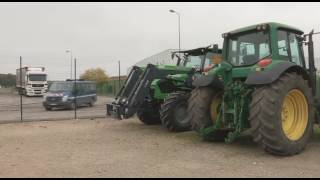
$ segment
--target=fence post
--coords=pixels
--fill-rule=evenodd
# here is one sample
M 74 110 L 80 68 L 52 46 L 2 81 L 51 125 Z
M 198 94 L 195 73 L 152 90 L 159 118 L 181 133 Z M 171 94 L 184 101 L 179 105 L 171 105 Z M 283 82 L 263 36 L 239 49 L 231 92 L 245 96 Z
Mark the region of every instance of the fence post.
M 77 99 L 78 90 L 76 80 L 76 57 L 74 60 L 74 81 L 75 93 L 74 104 L 75 102 L 74 114 L 74 118 L 77 119 L 77 102 L 76 97 Z

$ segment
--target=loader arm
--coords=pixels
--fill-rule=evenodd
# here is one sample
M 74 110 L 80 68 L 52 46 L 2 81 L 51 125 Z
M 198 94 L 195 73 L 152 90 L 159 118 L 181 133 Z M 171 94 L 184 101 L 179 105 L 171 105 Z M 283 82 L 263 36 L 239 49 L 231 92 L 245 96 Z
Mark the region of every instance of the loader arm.
M 160 69 L 156 66 L 152 64 L 148 64 L 144 71 L 140 68 L 136 66 L 132 69 L 125 83 L 119 92 L 117 96 L 113 102 L 107 104 L 107 114 L 121 120 L 122 119 L 127 119 L 133 116 L 145 101 L 150 102 L 154 99 L 153 98 L 150 92 L 150 88 L 151 84 L 154 79 L 163 79 L 167 76 L 171 74 L 175 74 L 181 72 L 186 72 L 187 69 L 181 69 L 181 70 L 174 68 L 166 68 Z

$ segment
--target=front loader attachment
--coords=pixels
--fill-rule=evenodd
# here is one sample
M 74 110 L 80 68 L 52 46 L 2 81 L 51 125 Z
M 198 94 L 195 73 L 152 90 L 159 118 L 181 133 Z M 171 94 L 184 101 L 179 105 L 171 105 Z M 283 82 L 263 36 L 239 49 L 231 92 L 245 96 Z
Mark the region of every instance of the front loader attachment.
M 121 115 L 125 114 L 124 113 L 124 108 L 126 101 L 127 98 L 131 96 L 134 88 L 135 90 L 139 83 L 138 83 L 140 78 L 143 73 L 143 71 L 140 67 L 136 66 L 133 66 L 133 67 L 128 76 L 128 77 L 118 93 L 115 99 L 111 104 L 107 104 L 107 115 L 112 116 L 113 116 L 118 119 L 122 119 Z
M 142 105 L 144 102 L 152 100 L 152 95 L 150 91 L 150 85 L 154 79 L 162 79 L 166 78 L 170 74 L 175 74 L 180 70 L 174 69 L 160 69 L 156 66 L 152 64 L 148 64 L 145 70 L 139 67 L 135 66 L 133 68 L 129 74 L 128 77 L 120 91 L 112 103 L 107 104 L 107 115 L 112 116 L 120 120 L 129 118 L 133 116 Z

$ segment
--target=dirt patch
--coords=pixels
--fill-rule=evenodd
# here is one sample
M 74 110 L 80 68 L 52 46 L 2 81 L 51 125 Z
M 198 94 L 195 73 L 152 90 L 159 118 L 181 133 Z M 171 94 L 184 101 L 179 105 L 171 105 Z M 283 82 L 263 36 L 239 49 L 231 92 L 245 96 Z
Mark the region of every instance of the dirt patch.
M 136 119 L 117 121 L 109 119 L 98 119 L 94 120 L 81 120 L 21 123 L 15 124 L 0 124 L 0 177 L 7 177 L 289 177 L 319 177 L 320 163 L 316 157 L 320 151 L 320 138 L 316 136 L 303 153 L 292 157 L 277 157 L 265 153 L 246 136 L 231 144 L 202 142 L 195 132 L 170 133 L 158 126 L 147 126 L 142 124 Z

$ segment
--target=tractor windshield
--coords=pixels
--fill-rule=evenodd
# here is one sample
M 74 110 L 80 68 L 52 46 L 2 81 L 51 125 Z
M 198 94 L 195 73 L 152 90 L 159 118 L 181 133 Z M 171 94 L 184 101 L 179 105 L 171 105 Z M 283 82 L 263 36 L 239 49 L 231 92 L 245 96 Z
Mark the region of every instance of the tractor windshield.
M 185 57 L 184 66 L 187 67 L 201 68 L 202 60 L 204 55 L 196 55 L 198 56 L 192 55 L 188 55 Z M 212 60 L 213 53 L 209 52 L 206 55 L 205 60 L 205 64 L 210 64 L 211 62 L 211 58 Z
M 268 32 L 262 31 L 254 31 L 252 32 L 243 34 L 238 34 L 231 36 L 228 38 L 228 42 L 227 61 L 234 65 L 235 66 L 243 66 L 252 65 L 256 63 L 261 59 L 270 55 L 270 45 L 269 36 Z

